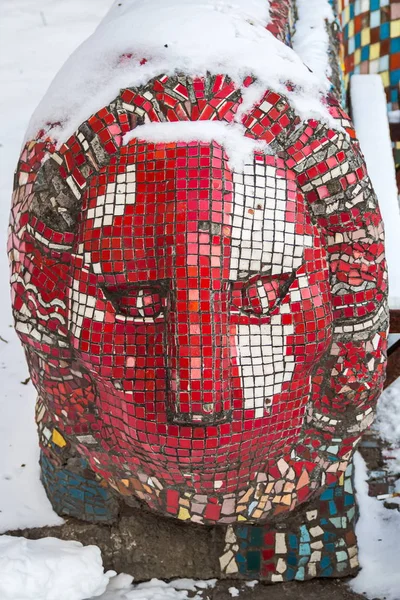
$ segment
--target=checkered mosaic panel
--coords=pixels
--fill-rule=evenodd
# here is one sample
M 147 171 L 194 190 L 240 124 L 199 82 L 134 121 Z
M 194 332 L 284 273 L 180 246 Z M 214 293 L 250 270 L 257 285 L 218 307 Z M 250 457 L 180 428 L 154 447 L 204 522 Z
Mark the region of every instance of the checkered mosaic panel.
M 344 57 L 345 70 L 347 77 L 351 74 L 365 74 L 369 73 L 380 74 L 387 92 L 388 104 L 388 110 L 399 110 L 400 54 L 400 2 L 396 0 L 338 0 L 338 9 L 342 23 L 344 42 Z

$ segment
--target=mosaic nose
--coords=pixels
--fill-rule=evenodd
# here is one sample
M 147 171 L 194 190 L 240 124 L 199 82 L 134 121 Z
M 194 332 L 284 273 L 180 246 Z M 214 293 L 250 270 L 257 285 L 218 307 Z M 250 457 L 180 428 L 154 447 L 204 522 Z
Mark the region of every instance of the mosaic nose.
M 231 364 L 234 359 L 234 337 L 231 330 L 229 315 L 229 303 L 230 291 L 227 276 L 229 272 L 229 245 L 224 245 L 221 233 L 221 227 L 210 222 L 199 222 L 198 230 L 188 234 L 185 248 L 178 243 L 175 249 L 178 256 L 185 256 L 186 266 L 182 277 L 179 276 L 180 269 L 176 269 L 176 277 L 173 276 L 170 309 L 166 321 L 167 401 L 167 413 L 170 420 L 177 423 L 207 424 L 218 423 L 228 418 L 231 407 Z

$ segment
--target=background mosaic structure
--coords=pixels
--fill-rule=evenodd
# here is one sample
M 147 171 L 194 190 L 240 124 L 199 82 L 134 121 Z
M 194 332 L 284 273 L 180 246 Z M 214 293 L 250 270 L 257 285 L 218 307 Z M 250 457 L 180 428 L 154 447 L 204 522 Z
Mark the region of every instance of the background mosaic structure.
M 387 314 L 387 283 L 381 217 L 352 125 L 333 93 L 326 101 L 338 130 L 316 120 L 302 121 L 285 96 L 267 88 L 258 102 L 240 117 L 247 138 L 267 142 L 274 154 L 256 153 L 242 171 L 233 169 L 223 145 L 217 142 L 153 142 L 139 137 L 142 124 L 205 121 L 230 124 L 237 118 L 244 90 L 258 82 L 250 74 L 239 88 L 225 73 L 194 78 L 183 73 L 173 76 L 161 74 L 139 87 L 125 87 L 110 103 L 88 118 L 60 147 L 42 131 L 23 148 L 16 174 L 9 242 L 14 317 L 38 394 L 36 415 L 42 452 L 42 478 L 56 512 L 99 523 L 117 520 L 121 503 L 146 506 L 160 514 L 188 522 L 226 527 L 226 546 L 220 559 L 221 575 L 257 578 L 273 582 L 348 574 L 358 567 L 354 525 L 357 513 L 352 486 L 351 456 L 363 431 L 371 422 L 385 374 Z M 289 45 L 295 12 L 290 1 L 271 2 L 270 32 Z
M 344 51 L 344 66 L 346 81 L 353 74 L 380 74 L 386 91 L 388 103 L 388 111 L 399 111 L 400 57 L 400 3 L 396 0 L 337 0 L 337 7 L 342 23 Z M 392 139 L 394 144 L 394 155 L 397 171 L 400 166 L 400 132 L 397 126 L 393 124 L 391 128 Z

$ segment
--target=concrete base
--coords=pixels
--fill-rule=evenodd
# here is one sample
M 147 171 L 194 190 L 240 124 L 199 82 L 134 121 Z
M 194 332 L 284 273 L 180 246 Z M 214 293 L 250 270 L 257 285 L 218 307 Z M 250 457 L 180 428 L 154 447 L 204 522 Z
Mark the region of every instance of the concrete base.
M 21 535 L 29 539 L 40 539 L 48 536 L 66 540 L 76 540 L 85 545 L 93 544 L 99 546 L 101 550 L 105 569 L 131 574 L 137 582 L 153 578 L 168 579 L 180 577 L 207 579 L 220 576 L 219 563 L 219 555 L 223 553 L 225 531 L 221 528 L 209 528 L 201 526 L 188 526 L 171 519 L 162 518 L 140 510 L 132 509 L 130 515 L 122 515 L 116 525 L 103 525 L 87 523 L 68 517 L 64 526 L 37 528 L 8 532 L 8 535 Z

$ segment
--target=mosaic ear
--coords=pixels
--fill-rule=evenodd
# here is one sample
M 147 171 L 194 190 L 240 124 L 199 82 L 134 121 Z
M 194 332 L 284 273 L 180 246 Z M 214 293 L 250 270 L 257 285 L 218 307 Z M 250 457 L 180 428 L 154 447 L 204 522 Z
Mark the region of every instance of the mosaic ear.
M 67 246 L 71 244 L 72 239 L 71 235 L 75 230 L 77 219 L 82 209 L 82 203 L 86 189 L 91 178 L 100 172 L 101 168 L 109 164 L 117 152 L 122 140 L 121 127 L 112 112 L 105 108 L 95 115 L 91 117 L 64 143 L 57 149 L 53 147 L 43 159 L 41 168 L 37 171 L 37 175 L 32 187 L 33 198 L 30 207 L 30 218 L 34 221 L 32 234 L 37 237 L 36 232 L 44 226 L 58 232 L 63 239 L 58 244 Z M 50 241 L 46 239 L 36 238 L 43 243 Z M 60 250 L 67 249 L 60 246 Z M 103 115 L 101 120 L 99 114 Z
M 382 220 L 377 201 L 354 130 L 348 116 L 335 101 L 330 107 L 331 114 L 338 122 L 339 128 L 335 130 L 320 122 L 310 121 L 302 127 L 286 151 L 288 155 L 287 166 L 296 172 L 298 183 L 309 205 L 315 221 L 324 235 L 330 270 L 334 315 L 337 320 L 362 319 L 372 315 L 375 326 L 382 321 L 384 310 L 383 306 L 387 291 L 387 276 L 384 255 L 384 237 Z M 343 335 L 358 332 L 374 323 L 354 324 L 350 329 L 344 324 L 340 331 Z
M 387 292 L 387 274 L 384 256 L 384 238 L 382 221 L 377 202 L 354 131 L 349 118 L 336 102 L 332 102 L 329 110 L 340 126 L 337 130 L 329 128 L 326 124 L 310 120 L 299 129 L 287 150 L 286 165 L 297 174 L 297 182 L 307 201 L 316 223 L 322 233 L 329 266 L 333 316 L 335 320 L 330 354 L 323 367 L 318 368 L 313 377 L 313 404 L 310 414 L 310 422 L 317 431 L 324 427 L 324 414 L 327 410 L 334 417 L 332 431 L 339 432 L 345 425 L 348 432 L 347 442 L 350 447 L 371 422 L 373 411 L 385 377 L 386 332 L 388 317 L 386 302 Z
M 44 139 L 45 133 L 39 131 L 37 139 L 27 142 L 22 151 L 17 168 L 9 233 L 9 254 L 12 267 L 11 280 L 13 308 L 17 331 L 23 343 L 44 354 L 50 354 L 54 358 L 71 359 L 71 353 L 68 341 L 67 302 L 69 285 L 68 274 L 72 259 L 71 253 L 77 221 L 82 209 L 84 194 L 90 180 L 102 167 L 112 161 L 122 140 L 120 124 L 114 114 L 105 108 L 91 118 L 57 150 L 55 140 L 48 137 Z

